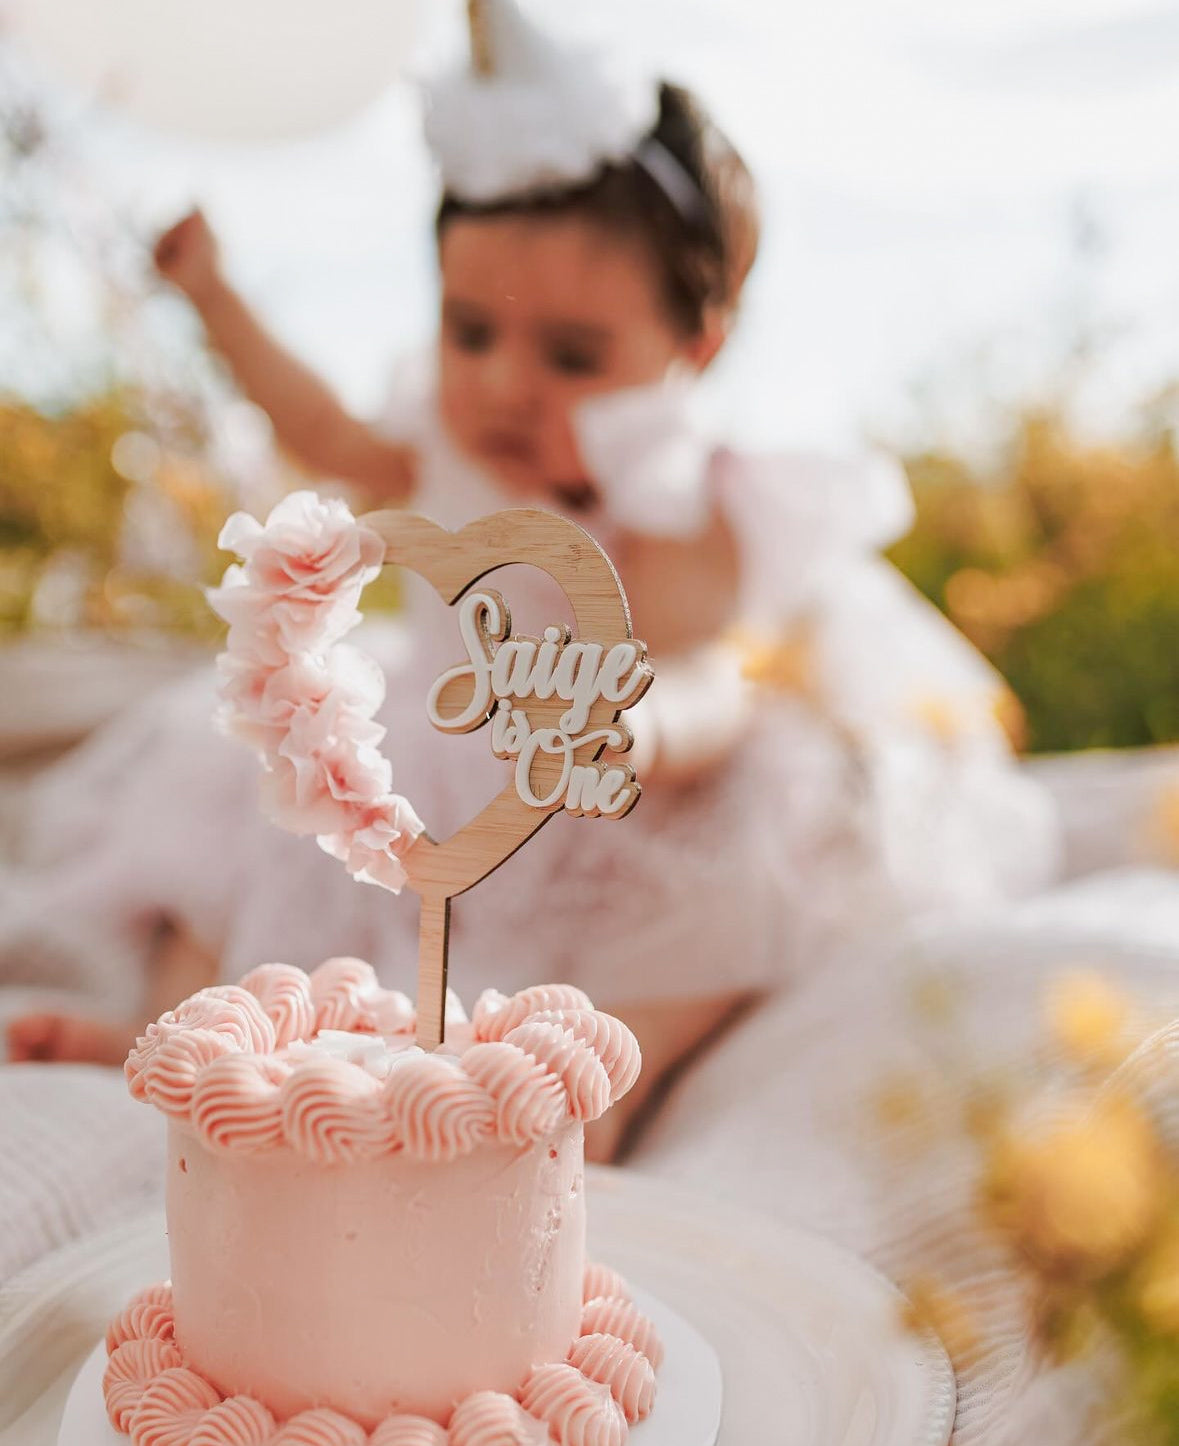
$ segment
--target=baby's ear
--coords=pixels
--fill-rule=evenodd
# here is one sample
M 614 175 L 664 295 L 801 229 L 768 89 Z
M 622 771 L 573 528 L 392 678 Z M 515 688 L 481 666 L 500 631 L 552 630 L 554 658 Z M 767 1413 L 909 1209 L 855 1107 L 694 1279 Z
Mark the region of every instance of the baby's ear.
M 728 336 L 733 318 L 732 308 L 717 306 L 706 307 L 701 329 L 685 343 L 684 357 L 696 371 L 703 372 L 711 363 L 722 348 Z

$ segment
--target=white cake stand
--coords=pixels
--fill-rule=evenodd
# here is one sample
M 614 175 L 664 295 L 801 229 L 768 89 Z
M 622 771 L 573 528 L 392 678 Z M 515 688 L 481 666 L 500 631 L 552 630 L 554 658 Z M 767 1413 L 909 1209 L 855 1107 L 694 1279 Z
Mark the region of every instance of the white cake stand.
M 914 1339 L 900 1327 L 901 1296 L 869 1266 L 818 1237 L 627 1172 L 592 1170 L 589 1177 L 590 1257 L 616 1267 L 635 1284 L 640 1306 L 654 1318 L 667 1345 L 654 1414 L 630 1433 L 633 1446 L 851 1446 L 946 1446 L 954 1421 L 957 1394 L 950 1364 L 935 1339 Z M 128 1446 L 106 1421 L 101 1396 L 103 1351 L 98 1348 L 74 1380 L 61 1426 L 45 1439 L 44 1446 Z M 148 1216 L 133 1239 L 124 1232 L 104 1271 L 112 1286 L 109 1315 L 138 1287 L 159 1279 L 166 1270 L 161 1217 Z M 59 1305 L 70 1298 L 71 1282 L 63 1278 L 54 1294 Z M 99 1262 L 90 1258 L 90 1278 Z

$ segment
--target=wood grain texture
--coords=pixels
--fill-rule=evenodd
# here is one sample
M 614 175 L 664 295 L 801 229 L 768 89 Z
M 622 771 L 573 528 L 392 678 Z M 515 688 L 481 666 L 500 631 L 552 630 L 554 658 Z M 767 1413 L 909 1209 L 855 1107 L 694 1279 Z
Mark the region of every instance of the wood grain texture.
M 523 562 L 547 572 L 565 592 L 573 609 L 576 636 L 609 645 L 633 639 L 630 615 L 621 581 L 606 554 L 582 528 L 563 517 L 536 509 L 511 509 L 482 518 L 453 533 L 421 515 L 389 510 L 367 514 L 359 521 L 384 539 L 386 561 L 423 575 L 447 605 L 455 604 L 494 569 Z M 459 831 L 441 842 L 424 833 L 403 858 L 409 884 L 422 899 L 419 968 L 419 1043 L 429 1049 L 443 1040 L 447 932 L 450 899 L 466 891 L 499 867 L 563 806 L 560 797 L 545 809 L 530 806 L 518 796 L 511 770 L 506 766 L 505 788 Z M 542 700 L 528 699 L 528 715 L 535 728 L 553 727 L 568 705 L 559 699 Z M 562 764 L 558 757 L 540 755 L 531 774 L 538 793 L 550 793 L 559 781 Z M 603 698 L 590 708 L 587 733 L 616 725 L 622 710 Z M 601 741 L 585 745 L 576 756 L 577 763 L 592 762 L 607 746 Z M 439 659 L 439 673 L 454 660 Z
M 470 43 L 471 67 L 475 74 L 484 77 L 490 77 L 494 72 L 494 57 L 491 45 L 487 12 L 485 0 L 467 0 L 467 14 Z

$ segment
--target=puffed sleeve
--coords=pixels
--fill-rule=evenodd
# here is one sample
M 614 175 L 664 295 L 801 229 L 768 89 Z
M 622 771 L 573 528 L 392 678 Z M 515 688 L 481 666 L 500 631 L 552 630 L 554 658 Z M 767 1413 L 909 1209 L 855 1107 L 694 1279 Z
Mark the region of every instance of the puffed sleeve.
M 783 620 L 799 613 L 845 572 L 850 561 L 875 554 L 908 531 L 914 516 L 913 500 L 904 473 L 896 462 L 882 454 L 844 457 L 814 453 L 784 453 L 753 457 L 721 449 L 711 463 L 711 491 L 736 534 L 742 553 L 742 612 L 748 619 Z

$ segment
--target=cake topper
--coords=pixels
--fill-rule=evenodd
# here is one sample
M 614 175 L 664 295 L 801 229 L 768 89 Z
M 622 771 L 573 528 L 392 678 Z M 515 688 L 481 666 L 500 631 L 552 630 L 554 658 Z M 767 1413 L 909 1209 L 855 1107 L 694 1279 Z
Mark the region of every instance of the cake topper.
M 231 625 L 221 659 L 221 727 L 253 744 L 265 764 L 264 799 L 274 820 L 295 832 L 312 835 L 358 879 L 397 891 L 407 883 L 421 898 L 417 1041 L 432 1049 L 444 1040 L 450 901 L 493 872 L 558 811 L 617 819 L 631 810 L 641 793 L 632 768 L 619 758 L 633 741 L 619 715 L 642 697 L 653 677 L 643 644 L 634 639 L 621 581 L 602 549 L 575 522 L 532 508 L 495 513 L 452 533 L 423 516 L 386 510 L 355 520 L 342 502 L 299 491 L 277 504 L 264 526 L 241 512 L 227 521 L 220 542 L 245 560 L 230 567 L 209 602 Z M 387 562 L 409 568 L 426 578 L 446 604 L 458 606 L 458 631 L 466 656 L 440 672 L 425 704 L 431 723 L 445 733 L 467 732 L 489 723 L 491 750 L 511 765 L 505 787 L 473 819 L 444 841 L 431 838 L 408 799 L 392 792 L 392 768 L 377 748 L 385 731 L 373 720 L 383 698 L 384 679 L 374 662 L 342 640 L 360 619 L 359 593 Z M 480 585 L 489 572 L 515 562 L 536 566 L 556 580 L 571 604 L 577 632 L 554 623 L 535 637 L 512 634 L 509 606 L 499 592 Z

